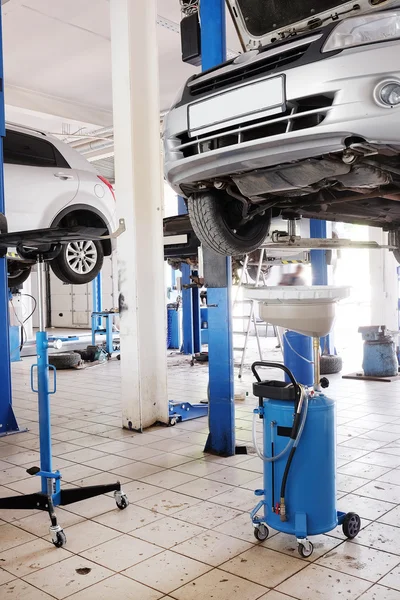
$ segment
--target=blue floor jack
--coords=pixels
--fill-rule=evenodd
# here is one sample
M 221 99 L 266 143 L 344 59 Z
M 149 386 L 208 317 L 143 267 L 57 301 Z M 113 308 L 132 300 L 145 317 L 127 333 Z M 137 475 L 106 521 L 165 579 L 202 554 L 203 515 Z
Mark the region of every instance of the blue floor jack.
M 357 514 L 338 512 L 336 506 L 336 475 L 335 402 L 321 393 L 321 385 L 326 388 L 329 384 L 325 377 L 320 381 L 319 368 L 319 338 L 314 338 L 314 389 L 309 390 L 298 384 L 290 370 L 286 366 L 277 363 L 257 362 L 251 366 L 256 381 L 253 385 L 253 393 L 259 400 L 259 406 L 254 410 L 253 431 L 253 443 L 257 453 L 264 463 L 263 489 L 255 490 L 255 495 L 262 498 L 251 513 L 256 540 L 263 541 L 269 536 L 268 525 L 279 531 L 296 536 L 299 554 L 304 558 L 311 556 L 314 546 L 307 536 L 322 534 L 332 530 L 338 525 L 342 525 L 344 535 L 351 540 L 360 532 L 361 520 Z M 271 380 L 262 381 L 257 370 L 261 367 L 281 369 L 289 376 L 291 383 Z M 263 450 L 258 448 L 256 425 L 257 415 L 263 424 Z
M 34 509 L 48 512 L 51 522 L 50 531 L 53 544 L 57 547 L 63 547 L 66 542 L 66 537 L 62 528 L 58 523 L 55 511 L 55 506 L 65 506 L 111 492 L 114 492 L 117 507 L 123 511 L 129 504 L 127 496 L 123 493 L 120 482 L 109 484 L 69 489 L 61 489 L 61 473 L 57 470 L 53 472 L 52 463 L 50 407 L 50 396 L 56 392 L 56 373 L 54 367 L 49 365 L 48 354 L 48 348 L 59 348 L 60 344 L 56 342 L 49 342 L 47 333 L 44 328 L 44 313 L 42 289 L 44 273 L 44 261 L 50 260 L 56 257 L 61 249 L 62 235 L 55 234 L 49 238 L 56 238 L 57 243 L 48 244 L 46 251 L 42 249 L 36 250 L 31 249 L 24 254 L 32 260 L 35 256 L 38 270 L 38 299 L 39 329 L 36 334 L 37 356 L 37 364 L 31 366 L 31 389 L 38 394 L 40 450 L 40 468 L 35 466 L 27 470 L 28 474 L 37 476 L 41 478 L 41 491 L 33 494 L 2 498 L 0 500 L 0 509 Z M 53 390 L 49 390 L 49 370 L 53 372 Z M 87 239 L 93 239 L 93 231 L 88 233 Z M 37 388 L 34 382 L 37 373 Z M 97 233 L 97 240 L 102 237 Z M 20 254 L 25 252 L 20 248 Z

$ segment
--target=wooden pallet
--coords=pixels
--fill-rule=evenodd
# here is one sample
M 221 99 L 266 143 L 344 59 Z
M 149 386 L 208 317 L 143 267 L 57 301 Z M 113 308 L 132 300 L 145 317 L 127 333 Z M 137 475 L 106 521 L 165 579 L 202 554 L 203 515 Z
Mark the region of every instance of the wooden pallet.
M 344 379 L 363 380 L 370 381 L 385 382 L 390 383 L 395 381 L 400 380 L 400 375 L 396 375 L 391 377 L 367 376 L 366 376 L 361 372 L 354 372 L 356 373 L 351 373 L 347 375 L 343 375 L 342 378 Z

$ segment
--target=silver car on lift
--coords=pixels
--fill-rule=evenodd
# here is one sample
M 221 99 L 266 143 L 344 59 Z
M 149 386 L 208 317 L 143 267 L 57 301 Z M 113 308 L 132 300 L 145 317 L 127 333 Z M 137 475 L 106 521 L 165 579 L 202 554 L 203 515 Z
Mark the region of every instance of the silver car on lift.
M 378 226 L 390 232 L 390 242 L 397 247 L 396 258 L 400 256 L 400 0 L 360 0 L 356 2 L 333 0 L 278 2 L 271 0 L 228 0 L 231 14 L 241 35 L 245 52 L 232 60 L 189 79 L 165 120 L 164 130 L 165 172 L 167 180 L 178 193 L 186 197 L 193 228 L 202 242 L 221 254 L 232 255 L 250 252 L 259 247 L 267 235 L 272 217 L 305 217 Z

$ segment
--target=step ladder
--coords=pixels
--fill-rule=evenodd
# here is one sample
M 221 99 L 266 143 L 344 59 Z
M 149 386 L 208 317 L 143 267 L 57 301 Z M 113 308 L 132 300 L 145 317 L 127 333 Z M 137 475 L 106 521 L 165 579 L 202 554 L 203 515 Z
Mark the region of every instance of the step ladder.
M 234 335 L 244 335 L 244 346 L 234 346 L 233 351 L 242 352 L 238 377 L 241 379 L 243 371 L 251 328 L 252 323 L 254 326 L 260 361 L 263 360 L 258 328 L 258 324 L 255 313 L 256 300 L 239 300 L 238 298 L 242 284 L 253 285 L 258 288 L 262 278 L 263 285 L 266 285 L 265 275 L 262 271 L 265 250 L 263 247 L 260 251 L 259 260 L 257 266 L 256 280 L 252 280 L 249 274 L 249 264 L 250 256 L 246 254 L 233 303 L 233 313 L 237 306 L 250 306 L 249 314 L 245 315 L 233 315 L 233 320 L 247 320 L 247 324 L 244 331 L 233 330 Z M 255 266 L 254 262 L 251 266 Z

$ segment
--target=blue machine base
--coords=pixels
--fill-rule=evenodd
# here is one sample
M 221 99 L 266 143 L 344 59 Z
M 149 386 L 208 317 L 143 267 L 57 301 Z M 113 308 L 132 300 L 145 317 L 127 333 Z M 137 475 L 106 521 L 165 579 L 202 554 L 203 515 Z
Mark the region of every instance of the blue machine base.
M 347 513 L 338 511 L 336 517 L 336 521 L 331 527 L 313 531 L 309 531 L 307 525 L 307 517 L 306 513 L 297 513 L 295 516 L 295 529 L 292 528 L 287 521 L 283 521 L 280 528 L 275 519 L 273 524 L 271 524 L 265 515 L 265 513 L 268 508 L 268 503 L 262 499 L 251 512 L 250 515 L 253 525 L 267 525 L 281 532 L 294 535 L 298 539 L 305 539 L 310 535 L 318 535 L 326 533 L 333 530 L 337 526 L 342 524 Z M 254 495 L 264 495 L 264 490 L 256 490 Z M 257 517 L 257 513 L 262 509 L 264 509 L 264 516 Z
M 5 420 L 4 426 L 0 427 L 0 437 L 3 437 L 20 433 L 26 432 L 29 430 L 26 428 L 19 428 L 11 403 L 7 409 L 7 414 L 4 420 Z
M 203 417 L 208 415 L 208 405 L 202 404 L 192 404 L 185 402 L 169 401 L 169 424 L 174 425 L 179 422 L 193 419 Z

